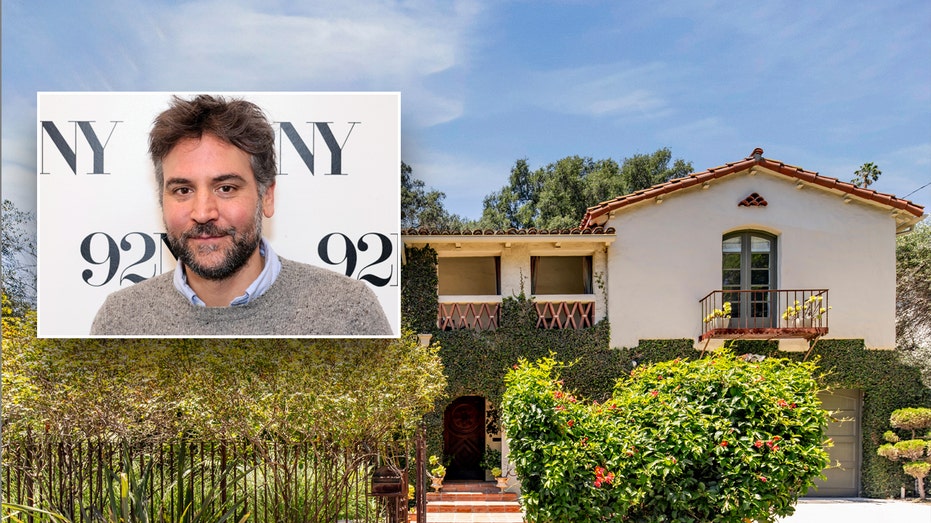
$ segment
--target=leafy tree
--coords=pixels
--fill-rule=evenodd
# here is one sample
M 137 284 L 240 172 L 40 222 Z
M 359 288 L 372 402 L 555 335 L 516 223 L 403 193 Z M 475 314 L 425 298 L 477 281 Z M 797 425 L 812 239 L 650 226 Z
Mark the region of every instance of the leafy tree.
M 896 254 L 897 262 L 897 315 L 896 320 L 897 344 L 905 359 L 921 368 L 924 382 L 931 387 L 931 225 L 921 221 L 910 234 L 902 235 L 897 238 Z
M 434 229 L 445 229 L 456 230 L 469 228 L 470 223 L 465 218 L 448 212 L 443 205 L 443 201 L 446 197 L 445 193 L 433 189 L 427 190 L 424 182 L 413 177 L 412 167 L 402 162 L 401 167 L 401 228 L 415 228 L 424 227 Z
M 2 291 L 6 301 L 4 307 L 8 309 L 5 313 L 20 315 L 35 305 L 36 283 L 36 276 L 35 272 L 37 255 L 33 224 L 35 219 L 32 213 L 19 210 L 10 200 L 4 200 L 2 204 L 2 241 L 0 241 L 0 257 L 2 257 Z
M 673 179 L 686 176 L 693 171 L 692 164 L 681 159 L 676 159 L 671 166 L 672 154 L 669 148 L 661 148 L 651 154 L 637 154 L 624 160 L 621 170 L 621 176 L 625 185 L 626 193 L 630 193 L 645 189 L 657 184 L 663 183 Z
M 527 159 L 518 159 L 512 169 L 507 185 L 485 197 L 483 204 L 483 214 L 479 223 L 482 228 L 570 228 L 578 225 L 587 208 L 607 200 L 688 174 L 692 168 L 690 163 L 677 158 L 671 166 L 672 154 L 668 148 L 662 148 L 651 154 L 638 154 L 628 158 L 620 165 L 613 159 L 594 160 L 590 157 L 568 156 L 531 172 Z
M 499 191 L 486 196 L 483 202 L 483 215 L 479 224 L 484 228 L 506 228 L 510 227 L 523 228 L 531 228 L 536 219 L 539 194 L 542 189 L 542 176 L 540 171 L 531 172 L 528 164 L 527 159 L 519 159 L 511 170 L 508 184 Z
M 858 170 L 854 172 L 855 177 L 850 182 L 858 187 L 867 188 L 874 182 L 877 181 L 879 177 L 882 173 L 878 166 L 871 162 L 866 162 Z

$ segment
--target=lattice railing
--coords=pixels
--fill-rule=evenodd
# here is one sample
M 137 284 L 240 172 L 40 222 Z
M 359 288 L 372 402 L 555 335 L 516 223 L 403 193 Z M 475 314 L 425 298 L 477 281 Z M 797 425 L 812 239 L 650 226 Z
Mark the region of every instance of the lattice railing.
M 494 302 L 450 302 L 439 304 L 437 326 L 439 330 L 455 330 L 464 329 L 489 330 L 498 328 L 500 303 Z
M 541 302 L 535 302 L 538 318 L 537 327 L 549 329 L 578 329 L 592 326 L 594 318 L 594 301 L 563 301 Z

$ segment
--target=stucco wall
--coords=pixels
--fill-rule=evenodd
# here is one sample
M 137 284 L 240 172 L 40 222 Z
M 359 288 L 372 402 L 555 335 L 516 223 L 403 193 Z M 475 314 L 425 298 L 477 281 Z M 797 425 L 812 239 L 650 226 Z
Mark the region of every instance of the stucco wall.
M 640 339 L 697 338 L 702 330 L 699 300 L 713 290 L 721 289 L 721 243 L 724 233 L 749 229 L 763 230 L 777 235 L 777 289 L 828 289 L 831 304 L 828 338 L 863 338 L 869 348 L 893 348 L 895 343 L 895 223 L 888 211 L 856 200 L 845 204 L 842 196 L 809 185 L 798 190 L 794 181 L 765 171 L 754 175 L 741 172 L 713 182 L 708 189 L 691 189 L 667 195 L 662 203 L 646 202 L 618 210 L 607 224 L 617 229 L 617 239 L 609 248 L 609 311 L 613 346 L 634 347 Z M 738 203 L 754 191 L 767 200 L 767 207 L 738 207 Z

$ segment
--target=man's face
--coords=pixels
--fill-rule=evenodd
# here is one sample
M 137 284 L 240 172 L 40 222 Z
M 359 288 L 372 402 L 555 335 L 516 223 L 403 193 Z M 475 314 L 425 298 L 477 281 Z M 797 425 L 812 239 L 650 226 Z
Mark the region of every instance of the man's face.
M 204 279 L 223 280 L 233 275 L 254 256 L 261 236 L 261 216 L 271 217 L 274 211 L 274 185 L 268 188 L 260 200 L 249 154 L 209 134 L 205 134 L 201 139 L 182 139 L 165 157 L 162 163 L 164 175 L 163 196 L 163 215 L 170 245 L 185 267 Z

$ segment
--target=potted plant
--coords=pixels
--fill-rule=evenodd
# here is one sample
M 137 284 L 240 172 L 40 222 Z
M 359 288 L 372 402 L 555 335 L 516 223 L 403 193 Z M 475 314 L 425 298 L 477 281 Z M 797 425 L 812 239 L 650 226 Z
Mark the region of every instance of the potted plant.
M 832 307 L 823 307 L 823 296 L 812 295 L 802 302 L 795 300 L 793 305 L 788 306 L 782 315 L 782 317 L 788 327 L 810 327 L 815 324 L 820 325 L 822 316 Z
M 509 475 L 510 469 L 506 472 L 502 471 L 501 467 L 494 467 L 491 472 L 494 477 L 496 481 L 496 487 L 500 488 L 500 492 L 503 494 L 508 487 Z
M 436 455 L 431 455 L 429 459 L 429 463 L 431 467 L 428 471 L 431 478 L 431 487 L 435 489 L 438 492 L 442 487 L 442 483 L 446 473 L 446 468 L 441 461 Z
M 711 329 L 725 328 L 732 314 L 732 307 L 730 302 L 724 302 L 721 309 L 716 308 L 704 318 L 704 324 L 710 324 Z

